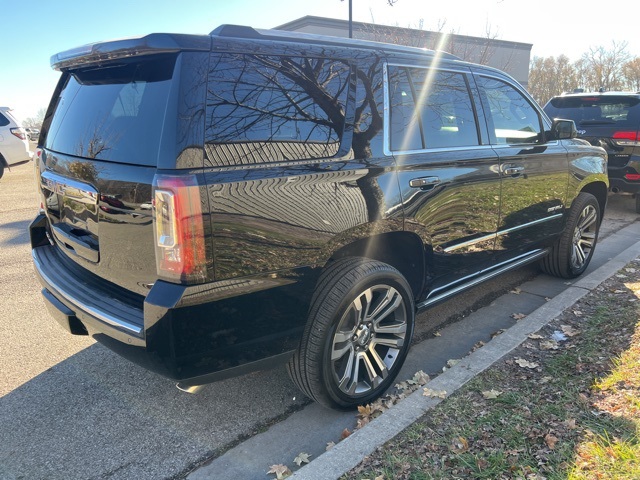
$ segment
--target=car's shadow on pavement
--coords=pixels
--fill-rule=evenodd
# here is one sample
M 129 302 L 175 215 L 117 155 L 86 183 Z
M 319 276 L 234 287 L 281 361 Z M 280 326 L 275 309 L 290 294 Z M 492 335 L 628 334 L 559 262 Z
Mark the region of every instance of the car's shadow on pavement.
M 44 372 L 0 399 L 0 478 L 45 478 L 49 479 L 100 478 L 170 478 L 220 452 L 265 427 L 283 415 L 307 402 L 290 381 L 283 367 L 223 381 L 206 386 L 195 396 L 179 391 L 172 382 L 130 363 L 98 344 L 94 344 Z
M 28 244 L 30 240 L 28 231 L 28 227 L 31 222 L 29 221 L 13 221 L 15 222 L 3 223 L 0 224 L 0 229 L 8 232 L 9 236 L 8 238 L 0 241 L 0 246 L 12 246 Z

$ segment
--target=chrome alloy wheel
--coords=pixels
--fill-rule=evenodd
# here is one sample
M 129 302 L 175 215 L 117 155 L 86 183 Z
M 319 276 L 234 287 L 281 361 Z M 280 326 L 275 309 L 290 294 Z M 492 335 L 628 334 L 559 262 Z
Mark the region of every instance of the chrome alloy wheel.
M 583 210 L 578 219 L 576 227 L 574 231 L 572 244 L 571 257 L 571 264 L 574 269 L 578 270 L 582 268 L 588 259 L 595 244 L 597 232 L 597 225 L 598 215 L 596 209 L 591 205 L 587 205 Z
M 403 348 L 408 327 L 406 307 L 402 295 L 394 288 L 388 285 L 374 285 L 358 295 L 348 307 L 339 322 L 332 340 L 330 355 L 331 372 L 339 390 L 350 396 L 365 394 L 378 387 L 389 374 L 396 362 Z

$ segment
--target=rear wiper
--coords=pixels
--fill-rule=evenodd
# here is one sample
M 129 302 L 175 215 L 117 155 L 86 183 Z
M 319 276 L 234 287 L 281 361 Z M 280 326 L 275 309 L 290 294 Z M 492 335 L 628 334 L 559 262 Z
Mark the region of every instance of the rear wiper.
M 610 124 L 614 124 L 617 122 L 613 120 L 603 119 L 599 119 L 601 120 L 584 120 L 580 122 L 580 125 L 591 125 Z

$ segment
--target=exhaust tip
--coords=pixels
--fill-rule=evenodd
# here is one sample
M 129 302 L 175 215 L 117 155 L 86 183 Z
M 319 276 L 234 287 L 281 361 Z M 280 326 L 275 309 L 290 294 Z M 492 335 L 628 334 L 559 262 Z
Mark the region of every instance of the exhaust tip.
M 619 188 L 617 187 L 612 187 L 611 190 L 613 193 L 617 193 L 619 192 Z
M 178 389 L 184 392 L 191 394 L 197 394 L 200 390 L 204 388 L 204 385 L 199 385 L 191 386 L 180 383 L 177 383 L 176 386 Z

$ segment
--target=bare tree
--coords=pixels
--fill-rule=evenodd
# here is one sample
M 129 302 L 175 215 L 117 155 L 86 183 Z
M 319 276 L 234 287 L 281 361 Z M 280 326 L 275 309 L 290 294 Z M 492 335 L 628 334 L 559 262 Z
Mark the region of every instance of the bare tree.
M 529 83 L 529 91 L 539 104 L 544 105 L 551 97 L 577 88 L 579 84 L 576 69 L 570 62 L 569 58 L 564 55 L 557 57 L 534 57 L 530 64 Z
M 640 92 L 640 57 L 636 57 L 623 65 L 622 70 L 623 75 L 625 83 L 625 88 L 636 91 Z
M 628 45 L 627 42 L 617 43 L 613 40 L 612 48 L 608 50 L 601 46 L 595 48 L 591 48 L 589 52 L 585 53 L 582 58 L 588 68 L 586 76 L 587 83 L 587 87 L 592 90 L 603 89 L 606 91 L 611 90 L 618 90 L 622 88 L 623 84 L 623 65 L 630 60 L 630 56 L 626 49 Z
M 38 110 L 38 111 L 35 117 L 29 117 L 25 119 L 22 123 L 25 128 L 35 128 L 40 129 L 42 125 L 46 111 L 46 109 L 42 108 Z

